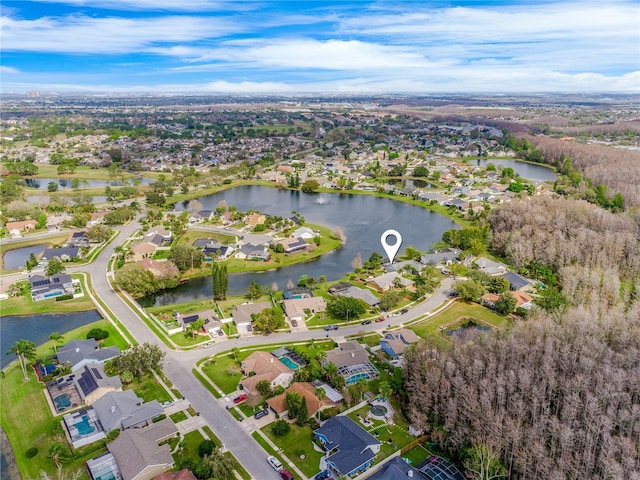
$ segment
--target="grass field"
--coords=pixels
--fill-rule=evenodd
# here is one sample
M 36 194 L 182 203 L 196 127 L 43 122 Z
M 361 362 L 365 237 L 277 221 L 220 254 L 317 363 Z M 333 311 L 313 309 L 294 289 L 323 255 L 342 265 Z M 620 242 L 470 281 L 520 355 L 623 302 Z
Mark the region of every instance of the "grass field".
M 465 318 L 473 318 L 481 321 L 493 327 L 500 329 L 508 328 L 511 324 L 511 320 L 507 317 L 500 316 L 487 308 L 477 304 L 457 301 L 440 313 L 421 322 L 415 324 L 410 327 L 416 334 L 423 338 L 432 340 L 438 343 L 446 343 L 446 339 L 441 333 L 444 328 L 452 325 Z
M 69 237 L 69 231 L 58 235 L 54 235 L 46 238 L 31 238 L 27 235 L 24 239 L 18 242 L 8 244 L 0 246 L 0 274 L 5 274 L 24 270 L 24 267 L 17 269 L 8 270 L 4 269 L 3 260 L 4 256 L 7 252 L 21 248 L 38 245 L 44 245 L 48 248 L 54 245 L 60 245 L 67 241 Z M 41 233 L 44 231 L 40 230 L 35 233 Z
M 313 430 L 308 426 L 301 427 L 292 423 L 290 432 L 283 436 L 279 437 L 273 434 L 271 430 L 271 425 L 265 426 L 262 430 L 274 444 L 278 446 L 283 452 L 307 477 L 311 478 L 320 471 L 319 466 L 323 453 L 314 449 L 313 444 Z M 304 456 L 304 458 L 299 457 Z

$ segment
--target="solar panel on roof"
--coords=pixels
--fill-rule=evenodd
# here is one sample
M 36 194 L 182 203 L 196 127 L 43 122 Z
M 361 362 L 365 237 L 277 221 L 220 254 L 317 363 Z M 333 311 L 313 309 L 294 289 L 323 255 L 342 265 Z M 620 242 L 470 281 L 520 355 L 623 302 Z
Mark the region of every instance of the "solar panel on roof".
M 93 375 L 98 379 L 102 379 L 102 378 L 101 374 L 99 370 L 95 368 L 92 368 Z
M 84 372 L 78 380 L 78 384 L 85 396 L 94 391 L 99 387 L 96 381 L 88 372 Z

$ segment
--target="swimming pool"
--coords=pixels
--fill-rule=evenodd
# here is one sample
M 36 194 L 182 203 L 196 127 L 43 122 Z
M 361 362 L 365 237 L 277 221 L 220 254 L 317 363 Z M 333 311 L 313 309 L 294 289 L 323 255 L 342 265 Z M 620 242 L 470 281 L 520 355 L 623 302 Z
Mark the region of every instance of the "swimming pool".
M 95 428 L 90 424 L 89 419 L 87 415 L 85 415 L 80 422 L 74 424 L 74 426 L 79 431 L 77 432 L 81 435 L 88 435 L 94 432 Z
M 299 368 L 299 365 L 290 359 L 286 357 L 281 357 L 279 360 L 285 365 L 293 370 L 295 370 Z
M 65 393 L 53 399 L 54 402 L 56 406 L 57 411 L 60 412 L 66 409 L 71 406 L 70 395 Z

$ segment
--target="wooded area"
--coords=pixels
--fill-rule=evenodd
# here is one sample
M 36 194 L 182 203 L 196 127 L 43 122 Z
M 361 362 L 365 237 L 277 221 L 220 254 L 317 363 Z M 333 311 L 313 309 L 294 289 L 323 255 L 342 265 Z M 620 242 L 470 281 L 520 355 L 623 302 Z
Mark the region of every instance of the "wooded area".
M 516 479 L 640 479 L 640 301 L 637 292 L 640 275 L 640 214 L 631 211 L 615 214 L 585 202 L 565 199 L 535 198 L 503 205 L 489 216 L 491 248 L 520 268 L 535 262 L 554 271 L 568 306 L 549 313 L 540 309 L 533 312 L 526 322 L 519 322 L 510 331 L 483 336 L 476 344 L 456 342 L 444 349 L 425 344 L 405 355 L 408 406 L 412 421 L 424 429 L 451 455 L 458 458 L 467 468 L 468 478 L 490 478 L 474 474 L 472 469 L 481 452 L 485 458 L 494 459 L 493 473 Z

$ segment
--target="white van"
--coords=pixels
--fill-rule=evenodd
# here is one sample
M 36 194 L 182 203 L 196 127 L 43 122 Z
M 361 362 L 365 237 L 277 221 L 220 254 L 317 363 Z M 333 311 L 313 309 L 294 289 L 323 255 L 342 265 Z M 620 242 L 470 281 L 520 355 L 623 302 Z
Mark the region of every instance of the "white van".
M 277 458 L 273 456 L 269 456 L 267 459 L 267 460 L 272 467 L 278 472 L 283 468 L 281 463 Z

